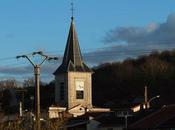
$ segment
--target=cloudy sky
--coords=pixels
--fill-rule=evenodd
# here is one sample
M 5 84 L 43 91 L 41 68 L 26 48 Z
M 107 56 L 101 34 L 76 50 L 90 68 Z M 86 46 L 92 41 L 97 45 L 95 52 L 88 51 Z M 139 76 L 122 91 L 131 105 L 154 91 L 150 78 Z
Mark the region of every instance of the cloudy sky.
M 106 62 L 119 61 L 123 60 L 129 57 L 136 57 L 140 55 L 148 54 L 153 50 L 170 50 L 175 48 L 175 7 L 174 9 L 175 1 L 171 0 L 118 0 L 90 0 L 86 1 L 80 0 L 74 0 L 74 13 L 76 29 L 85 62 L 90 66 L 98 65 L 98 64 Z M 29 0 L 31 1 L 23 0 L 2 0 L 0 3 L 0 43 L 1 47 L 0 54 L 0 80 L 8 78 L 15 78 L 18 80 L 23 80 L 29 77 L 32 77 L 33 69 L 27 60 L 23 59 L 15 59 L 16 55 L 31 54 L 31 52 L 40 50 L 44 51 L 48 55 L 61 57 L 58 62 L 47 62 L 42 67 L 42 80 L 49 81 L 53 79 L 53 75 L 52 74 L 61 62 L 61 58 L 63 54 L 67 38 L 70 22 L 71 13 L 70 8 L 71 0 Z M 39 63 L 42 60 L 35 57 L 30 57 L 35 63 Z

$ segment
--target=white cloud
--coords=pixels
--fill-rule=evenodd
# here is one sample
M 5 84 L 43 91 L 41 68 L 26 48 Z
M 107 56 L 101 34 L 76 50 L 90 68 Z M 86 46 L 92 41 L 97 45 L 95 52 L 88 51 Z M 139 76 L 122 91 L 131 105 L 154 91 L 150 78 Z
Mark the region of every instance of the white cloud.
M 159 23 L 151 23 L 144 27 L 138 27 L 134 26 L 128 27 L 118 27 L 109 31 L 103 40 L 107 47 L 91 52 L 83 54 L 83 55 L 85 62 L 89 65 L 96 65 L 101 63 L 108 62 L 117 61 L 125 59 L 129 57 L 136 57 L 140 55 L 148 54 L 153 50 L 167 50 L 175 48 L 175 14 L 170 14 L 167 19 L 166 22 L 158 24 Z M 0 67 L 0 74 L 13 75 L 18 75 L 33 74 L 33 68 L 30 66 L 22 67 L 10 68 L 3 66 L 5 67 Z M 42 76 L 46 78 L 48 77 L 52 77 L 52 74 L 57 68 L 60 64 L 60 60 L 59 62 L 50 63 L 48 64 L 44 64 L 41 69 Z
M 138 27 L 134 26 L 126 27 L 118 27 L 107 32 L 105 37 L 103 40 L 104 43 L 108 45 L 107 47 L 100 51 L 90 52 L 92 53 L 86 54 L 87 56 L 86 60 L 92 63 L 106 62 L 111 61 L 122 60 L 129 57 L 136 57 L 140 55 L 148 54 L 149 53 L 153 50 L 167 50 L 175 48 L 175 14 L 170 14 L 172 15 L 169 15 L 166 21 L 166 22 L 158 24 L 159 23 L 151 23 L 144 27 Z M 88 55 L 91 55 L 91 59 L 90 56 L 88 59 Z

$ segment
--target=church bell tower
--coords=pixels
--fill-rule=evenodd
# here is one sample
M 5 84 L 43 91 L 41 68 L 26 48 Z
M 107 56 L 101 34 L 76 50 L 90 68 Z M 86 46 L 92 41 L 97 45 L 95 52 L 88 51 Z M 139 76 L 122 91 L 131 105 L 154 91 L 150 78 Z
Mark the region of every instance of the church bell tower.
M 83 61 L 77 35 L 76 31 L 75 30 L 74 19 L 72 16 L 71 21 L 71 23 L 66 46 L 62 63 L 54 73 L 55 77 L 56 84 L 55 89 L 55 102 L 60 106 L 64 107 L 71 108 L 78 105 L 82 105 L 84 107 L 88 108 L 92 108 L 92 81 L 91 77 L 93 72 L 92 71 Z

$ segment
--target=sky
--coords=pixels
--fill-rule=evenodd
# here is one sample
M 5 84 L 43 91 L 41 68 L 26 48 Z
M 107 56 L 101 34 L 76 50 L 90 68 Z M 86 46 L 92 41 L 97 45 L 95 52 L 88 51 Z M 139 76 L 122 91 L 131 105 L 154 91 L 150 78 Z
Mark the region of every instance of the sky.
M 91 67 L 103 63 L 108 62 L 121 61 L 128 58 L 133 58 L 147 54 L 154 50 L 170 50 L 175 48 L 175 7 L 174 9 L 175 1 L 173 0 L 85 0 L 74 0 L 74 11 L 75 25 L 81 49 L 85 63 Z M 71 4 L 72 0 L 0 0 L 0 59 L 0 80 L 11 78 L 14 78 L 21 81 L 33 76 L 33 69 L 30 63 L 25 59 L 16 59 L 16 55 L 30 54 L 35 51 L 42 51 L 46 54 L 52 56 L 58 56 L 59 60 L 57 61 L 44 63 L 41 69 L 41 79 L 48 82 L 54 79 L 52 74 L 60 64 L 61 62 L 65 47 L 71 19 Z M 29 57 L 37 64 L 41 62 L 42 59 L 33 56 Z

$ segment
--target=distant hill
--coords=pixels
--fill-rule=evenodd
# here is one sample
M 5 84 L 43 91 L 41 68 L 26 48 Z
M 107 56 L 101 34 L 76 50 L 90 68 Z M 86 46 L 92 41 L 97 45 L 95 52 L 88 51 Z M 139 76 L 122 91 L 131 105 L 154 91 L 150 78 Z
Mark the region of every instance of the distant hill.
M 143 99 L 145 85 L 149 86 L 148 87 L 148 94 L 149 98 L 160 94 L 161 98 L 156 102 L 160 105 L 169 104 L 175 103 L 175 50 L 171 51 L 165 51 L 160 53 L 158 52 L 153 52 L 147 56 L 141 56 L 137 59 L 127 59 L 122 62 L 106 63 L 94 68 L 93 81 L 93 104 L 97 106 L 103 106 L 105 105 L 118 107 L 133 104 L 137 99 L 141 98 Z

